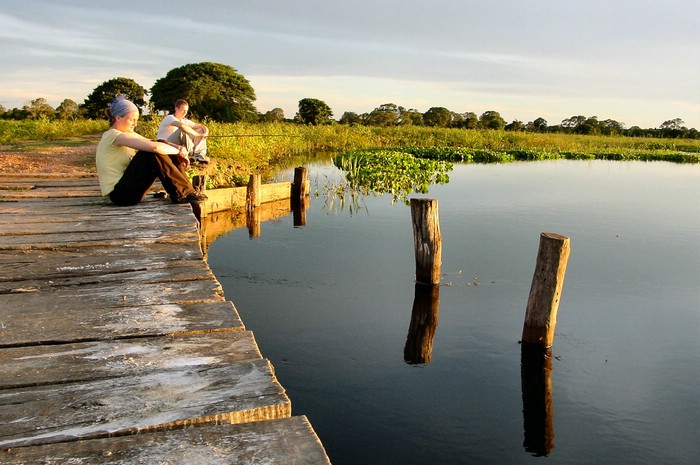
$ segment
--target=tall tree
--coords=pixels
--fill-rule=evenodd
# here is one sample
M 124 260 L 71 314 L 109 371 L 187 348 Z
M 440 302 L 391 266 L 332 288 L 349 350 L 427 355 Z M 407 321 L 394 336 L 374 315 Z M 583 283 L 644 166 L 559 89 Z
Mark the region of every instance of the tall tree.
M 548 123 L 544 118 L 540 117 L 537 117 L 531 124 L 533 130 L 537 132 L 545 132 L 547 131 Z
M 353 126 L 358 125 L 362 123 L 362 118 L 358 114 L 354 112 L 344 112 L 338 123 Z
M 432 107 L 423 114 L 423 121 L 426 126 L 433 127 L 444 127 L 442 128 L 450 127 L 452 120 L 452 114 L 447 108 L 441 107 Z
M 297 120 L 304 124 L 315 125 L 329 124 L 333 115 L 331 108 L 322 100 L 311 98 L 305 98 L 299 101 L 298 106 L 299 110 L 296 116 Z
M 265 113 L 262 117 L 262 121 L 267 122 L 284 122 L 284 113 L 283 109 L 279 108 L 275 108 Z
M 526 126 L 523 122 L 516 119 L 512 122 L 506 125 L 504 129 L 507 131 L 511 131 L 518 132 L 526 130 Z
M 49 118 L 53 115 L 55 110 L 48 103 L 45 98 L 38 98 L 33 100 L 28 104 L 23 107 L 30 119 L 34 119 Z
M 400 110 L 396 104 L 390 103 L 385 103 L 376 108 L 370 113 L 364 123 L 369 126 L 378 126 L 385 127 L 394 126 L 399 122 Z
M 256 100 L 255 91 L 247 79 L 230 66 L 222 64 L 209 62 L 195 63 L 170 70 L 165 77 L 158 79 L 151 89 L 151 102 L 156 111 L 167 111 L 172 109 L 176 100 L 185 99 L 189 103 L 191 116 L 202 120 L 206 118 L 222 122 L 255 121 L 257 117 L 257 111 L 252 103 Z
M 495 129 L 500 130 L 505 128 L 506 122 L 497 111 L 485 111 L 479 118 L 479 123 L 481 128 L 486 129 Z
M 400 107 L 401 111 L 400 110 L 399 124 L 406 126 L 424 126 L 423 116 L 424 115 L 415 109 L 405 109 L 402 107 Z
M 104 82 L 95 88 L 91 94 L 85 100 L 81 108 L 84 115 L 88 118 L 99 119 L 108 117 L 107 112 L 110 104 L 115 97 L 123 94 L 136 105 L 139 107 L 144 107 L 146 103 L 145 101 L 148 91 L 135 81 L 131 79 L 123 77 L 117 77 Z
M 56 117 L 61 120 L 74 119 L 78 114 L 78 104 L 71 99 L 64 99 L 59 105 L 56 109 Z

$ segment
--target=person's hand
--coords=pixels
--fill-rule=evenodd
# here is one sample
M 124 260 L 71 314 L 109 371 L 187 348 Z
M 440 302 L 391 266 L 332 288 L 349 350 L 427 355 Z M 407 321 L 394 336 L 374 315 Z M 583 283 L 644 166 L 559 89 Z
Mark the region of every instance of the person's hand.
M 181 146 L 180 145 L 178 153 L 178 157 L 182 160 L 186 167 L 189 167 L 190 161 L 186 150 L 185 147 Z

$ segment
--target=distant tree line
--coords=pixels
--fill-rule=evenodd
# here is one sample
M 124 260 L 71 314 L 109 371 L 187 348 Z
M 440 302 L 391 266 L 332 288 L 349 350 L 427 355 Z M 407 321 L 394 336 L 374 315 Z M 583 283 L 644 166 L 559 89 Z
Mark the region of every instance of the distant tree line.
M 112 99 L 123 94 L 140 107 L 146 119 L 169 111 L 177 99 L 184 98 L 190 103 L 190 115 L 197 119 L 224 122 L 289 122 L 308 125 L 341 124 L 384 127 L 399 126 L 418 126 L 465 129 L 487 129 L 549 133 L 567 133 L 576 134 L 699 139 L 700 133 L 694 128 L 687 128 L 680 118 L 665 121 L 656 128 L 643 129 L 637 126 L 626 128 L 624 123 L 609 119 L 601 120 L 594 116 L 572 116 L 552 126 L 542 117 L 526 123 L 518 120 L 507 123 L 497 111 L 487 111 L 479 115 L 472 112 L 458 113 L 443 107 L 433 107 L 424 112 L 390 103 L 383 104 L 368 113 L 344 112 L 338 121 L 334 120 L 331 108 L 321 99 L 305 98 L 299 101 L 297 114 L 291 119 L 286 119 L 282 109 L 278 107 L 261 114 L 253 104 L 256 98 L 254 90 L 247 79 L 230 66 L 211 62 L 203 62 L 172 69 L 148 90 L 130 78 L 118 77 L 104 82 L 95 88 L 81 104 L 66 98 L 55 109 L 42 98 L 32 100 L 21 108 L 6 109 L 0 104 L 0 118 L 17 120 L 32 119 L 68 120 L 83 118 L 96 119 L 107 118 L 106 112 Z

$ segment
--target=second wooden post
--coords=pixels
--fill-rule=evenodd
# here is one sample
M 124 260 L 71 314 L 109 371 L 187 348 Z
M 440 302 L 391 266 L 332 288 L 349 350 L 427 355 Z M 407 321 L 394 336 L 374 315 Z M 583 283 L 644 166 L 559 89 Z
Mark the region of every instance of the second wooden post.
M 522 343 L 536 344 L 545 347 L 549 347 L 553 344 L 558 308 L 564 281 L 568 258 L 570 251 L 570 241 L 568 237 L 553 233 L 541 233 L 538 255 L 527 306 L 522 336 Z
M 436 199 L 414 198 L 410 200 L 413 229 L 416 267 L 416 283 L 436 285 L 440 283 L 442 242 L 438 214 L 438 203 Z

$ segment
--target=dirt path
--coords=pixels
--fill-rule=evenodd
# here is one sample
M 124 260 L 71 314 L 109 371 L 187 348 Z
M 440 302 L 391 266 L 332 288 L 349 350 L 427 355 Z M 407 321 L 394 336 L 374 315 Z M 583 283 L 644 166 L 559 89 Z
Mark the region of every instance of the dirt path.
M 36 173 L 95 174 L 95 157 L 96 143 L 88 143 L 84 145 L 52 145 L 44 144 L 40 145 L 24 144 L 17 146 L 0 146 L 0 173 Z

